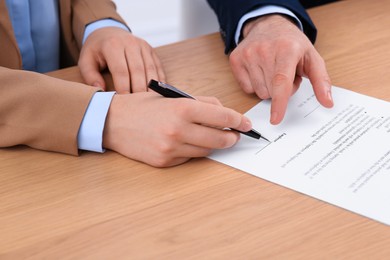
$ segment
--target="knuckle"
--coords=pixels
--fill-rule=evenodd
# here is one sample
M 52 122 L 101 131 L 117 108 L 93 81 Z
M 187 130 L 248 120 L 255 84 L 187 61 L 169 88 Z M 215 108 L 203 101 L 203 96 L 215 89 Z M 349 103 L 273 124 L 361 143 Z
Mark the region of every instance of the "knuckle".
M 274 49 L 274 47 L 273 43 L 266 41 L 259 41 L 252 43 L 252 45 L 248 48 L 246 48 L 244 52 L 245 53 L 245 57 L 248 58 L 252 57 L 255 55 L 260 57 L 267 56 L 270 52 L 270 51 Z
M 240 65 L 241 61 L 240 57 L 237 52 L 232 52 L 229 57 L 229 61 L 232 66 L 235 67 Z
M 216 148 L 225 149 L 223 148 L 228 148 L 234 145 L 237 140 L 232 133 L 228 133 L 230 134 L 225 134 L 220 136 L 216 141 L 218 147 Z
M 164 156 L 166 156 L 170 154 L 175 150 L 173 142 L 169 141 L 172 139 L 167 138 L 166 140 L 159 143 L 156 147 L 157 152 L 161 155 Z
M 226 127 L 236 127 L 240 125 L 242 118 L 242 117 L 240 114 L 229 108 L 224 108 L 225 111 L 224 112 L 222 117 L 223 121 L 223 125 Z
M 249 83 L 245 80 L 241 79 L 237 79 L 238 84 L 241 88 L 246 94 L 251 94 L 255 92 L 251 84 Z
M 270 97 L 269 92 L 266 90 L 262 88 L 258 90 L 257 95 L 259 98 L 263 99 L 263 100 L 271 98 Z
M 245 84 L 241 82 L 239 84 L 243 90 L 246 94 L 253 94 L 255 92 L 253 88 L 249 85 Z
M 222 115 L 223 124 L 228 127 L 229 126 L 231 126 L 236 121 L 234 116 L 230 110 L 226 110 L 226 107 L 224 112 L 223 110 L 223 117 Z
M 269 42 L 264 42 L 266 43 L 258 43 L 256 47 L 257 49 L 257 51 L 260 55 L 265 56 L 263 55 L 268 55 L 273 48 L 274 48 L 273 44 Z
M 285 39 L 281 44 L 284 46 L 282 47 L 289 47 L 290 50 L 296 52 L 300 51 L 302 48 L 302 44 L 298 41 L 293 41 Z
M 276 40 L 274 44 L 276 47 L 291 50 L 297 50 L 302 48 L 302 45 L 300 41 L 299 40 L 295 40 L 290 37 L 284 36 L 286 37 L 281 37 Z
M 165 126 L 164 133 L 166 141 L 161 143 L 159 149 L 160 151 L 167 152 L 172 152 L 174 146 L 173 142 L 179 138 L 180 138 L 180 131 L 178 127 L 174 127 L 171 125 L 170 125 L 166 127 Z
M 176 102 L 175 106 L 176 108 L 174 111 L 179 118 L 185 118 L 191 115 L 198 110 L 196 105 L 200 105 L 199 104 L 195 104 L 195 105 L 196 106 L 192 106 L 188 99 L 182 99 L 180 98 L 175 100 Z
M 159 167 L 159 168 L 171 166 L 173 161 L 173 158 L 167 157 L 167 156 L 163 154 L 157 158 L 154 158 L 152 162 L 150 164 L 155 167 Z
M 249 59 L 253 57 L 254 56 L 254 52 L 252 48 L 245 48 L 243 51 L 243 56 L 245 59 Z M 260 52 L 259 46 L 258 49 Z
M 289 78 L 286 73 L 279 72 L 277 73 L 273 76 L 272 83 L 273 86 L 282 86 L 288 82 Z
M 226 135 L 220 135 L 217 139 L 216 137 L 215 143 L 216 141 L 216 145 L 217 147 L 215 148 L 221 149 L 229 147 L 229 143 L 230 145 L 228 138 L 226 138 Z

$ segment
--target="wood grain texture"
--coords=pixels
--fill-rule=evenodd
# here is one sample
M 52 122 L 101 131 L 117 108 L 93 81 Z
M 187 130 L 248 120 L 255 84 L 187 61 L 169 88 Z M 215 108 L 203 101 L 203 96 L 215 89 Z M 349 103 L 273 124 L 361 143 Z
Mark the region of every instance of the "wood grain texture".
M 165 169 L 158 169 L 125 158 L 113 152 L 98 154 L 86 152 L 77 157 L 34 150 L 24 147 L 0 149 L 0 259 L 387 259 L 390 255 L 390 227 L 342 209 L 252 176 L 205 158 L 197 159 L 176 167 Z M 390 101 L 390 28 L 390 0 L 354 0 L 344 1 L 313 9 L 309 11 L 319 30 L 316 47 L 325 59 L 334 85 Z M 169 82 L 195 95 L 214 95 L 225 105 L 243 113 L 259 101 L 256 97 L 246 95 L 240 90 L 232 77 L 219 35 L 214 34 L 158 48 L 158 52 L 165 66 Z M 51 74 L 58 77 L 81 82 L 78 68 L 69 68 Z

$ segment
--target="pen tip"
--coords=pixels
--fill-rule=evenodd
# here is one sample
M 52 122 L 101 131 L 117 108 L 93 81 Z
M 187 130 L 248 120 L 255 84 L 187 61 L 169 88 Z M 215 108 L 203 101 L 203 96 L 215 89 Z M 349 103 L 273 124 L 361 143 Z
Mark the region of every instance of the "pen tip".
M 263 136 L 261 136 L 261 138 L 269 142 L 270 142 L 268 139 Z

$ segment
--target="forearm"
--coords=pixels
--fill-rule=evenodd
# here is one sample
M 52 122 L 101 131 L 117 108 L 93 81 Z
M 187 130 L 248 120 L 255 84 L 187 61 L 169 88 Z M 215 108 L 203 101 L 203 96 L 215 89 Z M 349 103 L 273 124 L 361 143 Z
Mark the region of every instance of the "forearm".
M 81 84 L 62 80 L 31 72 L 16 70 L 12 70 L 0 67 L 0 137 L 0 147 L 6 147 L 18 145 L 26 145 L 38 149 L 78 155 L 77 138 L 78 131 L 86 109 L 93 94 L 100 89 Z

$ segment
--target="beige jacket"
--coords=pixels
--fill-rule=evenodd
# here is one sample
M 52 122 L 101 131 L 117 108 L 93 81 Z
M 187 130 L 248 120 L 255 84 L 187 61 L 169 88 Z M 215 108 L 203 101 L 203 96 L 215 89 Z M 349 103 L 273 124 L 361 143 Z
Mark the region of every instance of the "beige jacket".
M 22 144 L 39 149 L 66 153 L 78 155 L 77 135 L 83 116 L 92 96 L 98 89 L 86 85 L 57 79 L 40 74 L 21 70 L 22 61 L 6 6 L 5 0 L 0 0 L 0 128 L 0 147 L 8 147 Z M 109 0 L 59 0 L 61 28 L 61 62 L 62 66 L 76 65 L 78 59 L 85 26 L 94 21 L 106 18 L 111 18 L 124 23 L 116 11 L 114 3 Z

